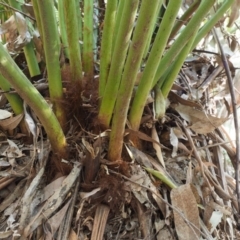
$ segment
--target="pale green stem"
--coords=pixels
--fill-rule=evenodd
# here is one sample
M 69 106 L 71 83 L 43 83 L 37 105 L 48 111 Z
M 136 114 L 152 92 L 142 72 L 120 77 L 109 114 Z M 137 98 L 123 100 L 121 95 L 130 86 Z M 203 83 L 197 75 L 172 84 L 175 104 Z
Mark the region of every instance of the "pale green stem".
M 39 13 L 38 0 L 32 0 L 32 3 L 35 17 L 37 24 L 37 26 L 40 36 L 43 36 L 42 30 L 42 26 L 41 19 Z
M 59 56 L 60 58 L 60 41 L 57 26 L 53 2 L 52 0 L 45 0 L 43 1 L 38 1 L 39 13 L 40 13 L 43 36 L 42 36 L 44 48 L 48 77 L 50 96 L 51 100 L 53 104 L 55 113 L 62 127 L 65 125 L 66 121 L 64 112 L 62 107 L 63 93 L 61 78 Z
M 80 48 L 80 52 L 82 52 L 82 46 L 83 38 L 82 34 L 83 36 L 82 29 L 82 21 L 81 10 L 80 5 L 82 0 L 75 0 L 76 2 L 76 10 L 78 25 L 78 35 Z
M 235 0 L 228 0 L 224 1 L 219 9 L 217 9 L 216 13 L 212 16 L 210 18 L 204 25 L 200 30 L 198 33 L 192 46 L 192 50 L 191 48 L 192 51 L 196 46 L 201 40 L 201 39 L 205 37 L 205 36 L 216 24 L 222 17 L 227 11 L 231 6 Z
M 104 93 L 105 88 L 110 67 L 112 51 L 113 33 L 114 32 L 115 20 L 117 5 L 118 0 L 112 0 L 107 2 L 106 11 L 104 21 L 104 25 L 101 44 L 100 63 L 100 67 L 99 88 L 99 97 L 102 98 Z
M 173 39 L 183 25 L 186 25 L 188 20 L 196 10 L 200 4 L 201 0 L 195 0 L 190 6 L 184 13 L 177 21 L 175 25 L 172 30 L 171 34 L 169 38 L 170 40 Z
M 126 1 L 129 1 L 127 0 L 120 0 L 122 1 L 118 1 L 117 11 L 115 25 L 113 36 L 114 36 L 113 38 L 112 49 L 114 50 L 116 43 L 116 39 L 117 39 L 116 37 L 119 31 L 120 23 L 121 25 L 121 20 L 123 15 L 124 5 Z
M 195 32 L 191 38 L 189 40 L 175 60 L 171 67 L 171 69 L 169 72 L 169 73 L 165 79 L 165 80 L 161 88 L 162 93 L 164 98 L 166 99 L 171 89 L 173 84 L 177 77 L 180 70 L 190 51 L 195 38 L 197 33 L 197 32 L 198 27 Z
M 58 3 L 58 7 L 59 21 L 59 25 L 61 37 L 61 41 L 65 57 L 68 58 L 69 58 L 69 52 L 67 36 L 66 29 L 66 24 L 64 16 L 64 0 L 59 0 Z
M 99 32 L 98 28 L 99 22 L 99 14 L 98 1 L 100 0 L 94 0 L 94 6 L 93 13 L 94 17 L 93 18 L 93 61 L 96 62 L 98 57 L 97 54 L 98 56 L 98 44 Z
M 155 40 L 148 60 L 141 79 L 130 111 L 129 120 L 133 129 L 138 131 L 140 124 L 143 111 L 148 94 L 152 87 L 152 83 L 160 62 L 167 43 L 176 18 L 180 7 L 181 7 L 181 1 L 171 0 L 168 4 L 166 11 L 163 18 L 160 26 Z
M 16 115 L 21 114 L 23 111 L 23 106 L 22 99 L 15 93 L 5 93 L 5 95 L 12 108 L 12 109 Z M 11 91 L 11 84 L 4 78 L 2 74 L 0 74 L 0 87 L 3 91 L 8 92 L 6 91 Z
M 23 47 L 24 53 L 26 60 L 27 64 L 30 74 L 31 77 L 35 76 L 40 74 L 40 70 L 38 64 L 34 49 L 34 46 L 31 40 L 29 43 L 28 43 Z M 21 0 L 19 1 L 9 0 L 9 5 L 21 11 L 22 11 L 22 9 L 20 3 L 20 2 L 25 3 Z M 28 20 L 27 18 L 26 20 L 26 24 L 31 24 Z M 16 23 L 18 27 L 18 22 L 16 22 Z
M 216 0 L 202 0 L 202 1 L 199 7 L 187 25 L 183 30 L 180 35 L 171 46 L 167 53 L 164 56 L 161 60 L 160 64 L 159 64 L 152 86 L 153 88 L 165 72 L 180 52 L 183 47 L 184 47 L 191 37 L 196 29 L 199 25 L 199 24 L 204 18 L 214 4 Z
M 44 99 L 41 95 L 26 77 L 23 73 L 18 67 L 2 44 L 0 42 L 0 56 L 1 54 L 0 63 L 0 72 L 3 76 L 14 88 L 21 97 L 33 110 L 39 119 L 45 130 L 48 135 L 53 151 L 63 157 L 67 156 L 66 155 L 66 140 L 60 125 L 51 108 Z
M 67 34 L 68 43 L 69 57 L 70 63 L 71 81 L 78 81 L 81 83 L 82 77 L 82 65 L 80 51 L 79 40 L 79 36 L 78 31 L 75 30 L 78 29 L 78 25 L 76 11 L 76 5 L 75 1 L 72 1 L 64 0 L 64 9 L 65 19 Z M 81 88 L 81 84 L 80 85 L 79 94 L 80 96 Z
M 3 94 L 5 95 L 7 99 L 10 104 L 12 109 L 16 116 L 23 113 L 23 102 L 19 95 L 15 93 L 7 93 Z M 0 87 L 2 90 L 7 92 L 12 90 L 11 88 L 11 84 L 7 81 L 1 73 L 0 74 Z M 19 124 L 21 131 L 21 133 L 26 134 L 24 135 L 29 136 L 29 132 L 27 128 L 24 120 L 22 120 Z
M 154 18 L 159 2 L 158 0 L 151 0 L 151 4 L 149 4 L 149 0 L 142 0 L 137 22 L 133 36 L 132 42 L 130 46 L 121 82 L 117 97 L 114 113 L 111 133 L 110 135 L 110 139 L 108 157 L 110 161 L 115 161 L 121 158 L 122 149 L 124 133 L 128 110 L 136 77 L 140 68 L 141 62 L 148 39 L 149 35 L 152 34 L 151 27 L 155 20 Z
M 107 82 L 104 93 L 101 103 L 99 114 L 99 120 L 102 125 L 106 127 L 109 127 L 112 116 L 115 103 L 117 96 L 118 90 L 120 83 L 127 52 L 129 45 L 131 35 L 133 28 L 136 15 L 137 8 L 138 6 L 139 0 L 131 0 L 125 2 L 123 11 L 123 15 L 121 23 L 118 30 L 116 42 L 112 56 L 112 60 Z
M 159 22 L 159 18 L 158 20 L 160 8 L 162 7 L 162 0 L 160 0 L 159 3 L 158 8 L 155 14 L 155 18 L 154 16 L 155 20 L 153 25 L 152 23 L 151 30 L 151 34 L 149 35 L 147 44 L 145 50 L 143 57 L 143 59 L 146 59 L 149 53 L 150 49 L 150 47 L 153 36 L 152 36 L 155 30 L 156 26 L 156 24 L 160 23 Z
M 34 45 L 32 40 L 31 42 L 28 43 L 23 49 L 29 71 L 31 77 L 36 76 L 40 74 L 40 71 L 36 56 L 34 49 Z
M 84 13 L 83 36 L 83 50 L 82 54 L 83 64 L 83 70 L 89 81 L 92 81 L 93 79 L 93 6 L 94 0 L 84 0 Z

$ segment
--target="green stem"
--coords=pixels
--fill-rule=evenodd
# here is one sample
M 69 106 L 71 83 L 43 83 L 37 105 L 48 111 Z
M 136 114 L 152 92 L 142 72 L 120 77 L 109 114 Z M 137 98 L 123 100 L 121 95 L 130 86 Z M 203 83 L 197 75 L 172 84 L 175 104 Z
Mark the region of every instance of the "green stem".
M 193 34 L 196 29 L 209 11 L 214 4 L 216 0 L 202 0 L 202 1 L 199 7 L 194 15 L 187 25 L 183 30 L 178 38 L 177 38 L 168 51 L 161 60 L 161 61 L 159 65 L 153 82 L 152 87 L 156 86 L 155 85 L 176 57 L 189 40 Z
M 199 7 L 201 0 L 195 0 L 191 5 L 177 21 L 174 27 L 173 28 L 170 36 L 169 39 L 173 39 L 177 33 L 184 24 L 185 26 L 188 20 L 196 10 Z
M 127 0 L 120 0 L 122 1 L 118 1 L 117 11 L 116 16 L 115 26 L 113 36 L 116 36 L 113 38 L 112 49 L 114 50 L 116 43 L 116 39 L 117 39 L 116 37 L 118 33 L 120 27 L 121 21 L 121 19 L 123 15 L 124 5 L 126 1 L 129 1 Z
M 167 8 L 161 23 L 148 60 L 135 96 L 133 102 L 130 112 L 129 118 L 131 125 L 134 130 L 138 130 L 140 124 L 143 111 L 148 94 L 152 87 L 152 83 L 160 62 L 172 29 L 177 15 L 180 7 L 181 7 L 181 1 L 170 0 L 168 4 Z
M 162 6 L 162 0 L 160 0 L 159 3 L 158 8 L 155 14 L 154 18 L 155 20 L 153 25 L 152 23 L 151 29 L 151 33 L 148 38 L 148 40 L 145 50 L 143 57 L 143 59 L 146 59 L 148 55 L 150 50 L 150 46 L 153 38 L 153 36 L 152 36 L 156 27 L 156 26 L 159 22 L 159 12 Z
M 224 1 L 220 8 L 216 11 L 216 13 L 212 16 L 211 17 L 204 25 L 200 30 L 197 35 L 192 46 L 192 50 L 191 48 L 192 51 L 201 40 L 216 24 L 222 17 L 227 11 L 231 6 L 235 0 L 226 0 L 228 1 Z
M 24 46 L 23 51 L 24 49 L 24 53 L 26 60 L 27 64 L 30 74 L 31 77 L 35 76 L 40 74 L 40 70 L 38 64 L 34 49 L 34 45 L 33 45 L 32 41 L 30 42 Z M 11 6 L 21 11 L 22 11 L 22 9 L 20 3 L 21 2 L 23 3 L 23 1 L 18 1 L 10 0 L 9 1 L 10 6 Z M 28 20 L 27 18 L 26 21 L 29 24 L 31 24 Z M 18 24 L 18 22 L 15 23 Z
M 5 95 L 12 108 L 12 109 L 16 116 L 23 113 L 23 102 L 21 98 L 20 98 L 18 94 L 14 93 L 5 93 Z M 0 74 L 0 88 L 4 91 L 11 91 L 11 84 L 6 80 L 2 74 Z M 24 119 L 19 124 L 21 131 L 21 133 L 25 134 L 25 136 L 29 136 L 29 132 L 26 126 Z
M 123 69 L 126 58 L 127 51 L 129 46 L 130 39 L 133 28 L 134 23 L 139 0 L 127 0 L 124 5 L 123 14 L 122 20 L 118 30 L 116 42 L 112 56 L 112 60 L 107 82 L 104 93 L 101 103 L 99 114 L 99 120 L 101 124 L 107 128 L 109 126 L 112 116 L 115 103 L 117 96 L 118 90 L 120 83 Z
M 117 7 L 117 0 L 112 0 L 107 2 L 106 11 L 104 21 L 104 25 L 101 44 L 101 52 L 100 57 L 101 55 L 100 64 L 100 68 L 99 89 L 99 94 L 100 98 L 102 98 L 104 93 L 105 88 L 110 67 L 111 59 L 113 37 L 113 35 L 115 23 L 115 19 Z
M 49 106 L 45 100 L 18 67 L 2 44 L 0 42 L 0 56 L 1 54 L 0 63 L 0 72 L 3 76 L 15 89 L 21 97 L 33 110 L 36 114 L 44 128 L 47 134 L 49 139 L 54 153 L 56 153 L 63 158 L 66 157 L 66 140 L 60 125 L 50 106 Z
M 42 38 L 43 42 L 47 68 L 49 85 L 50 97 L 53 104 L 54 110 L 57 117 L 62 127 L 65 126 L 66 121 L 64 112 L 62 107 L 63 93 L 61 78 L 59 59 L 60 55 L 60 43 L 55 14 L 53 2 L 52 0 L 45 0 L 43 1 L 38 1 L 39 12 L 41 17 L 41 22 L 43 34 Z
M 93 12 L 94 0 L 84 0 L 84 15 L 83 34 L 83 42 L 84 40 L 83 48 L 83 53 L 82 51 L 83 57 L 83 70 L 86 75 L 88 79 L 88 80 L 92 81 L 93 77 Z
M 25 57 L 26 59 L 27 64 L 30 74 L 31 77 L 36 76 L 40 74 L 40 71 L 36 56 L 34 49 L 34 45 L 32 41 L 31 41 L 23 48 Z
M 161 88 L 162 94 L 164 98 L 165 99 L 166 99 L 178 74 L 183 64 L 191 49 L 192 45 L 197 33 L 197 32 L 198 27 L 195 32 L 188 42 L 177 57 L 170 69 L 169 73 L 165 79 L 165 80 Z
M 93 61 L 96 62 L 98 58 L 98 46 L 99 30 L 98 28 L 99 22 L 97 19 L 99 19 L 99 12 L 98 3 L 99 5 L 98 1 L 100 0 L 94 0 L 94 4 L 93 15 L 94 15 L 93 20 Z
M 69 52 L 67 36 L 66 28 L 66 24 L 64 16 L 64 0 L 59 0 L 58 3 L 58 9 L 59 21 L 59 25 L 61 37 L 61 41 L 65 57 L 68 58 L 69 58 Z
M 37 26 L 40 36 L 43 36 L 42 29 L 42 25 L 40 15 L 39 13 L 38 0 L 32 0 L 32 3 L 35 17 L 37 24 Z
M 12 109 L 16 115 L 21 114 L 23 111 L 23 105 L 22 100 L 19 96 L 19 95 L 11 93 L 5 93 L 5 95 L 12 108 Z M 0 88 L 4 91 L 11 91 L 11 84 L 4 78 L 2 74 L 0 74 Z
M 72 1 L 64 0 L 64 9 L 65 19 L 67 34 L 68 43 L 69 55 L 70 62 L 71 80 L 74 81 L 79 81 L 81 84 L 82 74 L 82 65 L 80 51 L 79 40 L 79 36 L 78 31 L 75 30 L 78 29 L 78 25 L 76 11 L 76 5 L 75 1 Z M 81 86 L 80 84 L 79 95 L 81 91 Z
M 142 0 L 138 18 L 135 30 L 133 35 L 133 39 L 131 44 L 129 50 L 120 86 L 118 93 L 113 119 L 112 128 L 110 139 L 108 157 L 111 161 L 115 161 L 121 158 L 123 139 L 128 110 L 135 81 L 137 74 L 139 70 L 144 52 L 149 36 L 152 32 L 151 31 L 151 27 L 154 22 L 155 18 L 154 18 L 159 2 L 158 0 L 152 0 L 150 5 L 148 0 Z
M 80 5 L 82 0 L 75 0 L 76 2 L 76 11 L 78 26 L 78 40 L 80 48 L 80 52 L 82 52 L 82 46 L 83 38 L 82 33 L 83 35 L 82 30 L 82 18 L 81 13 L 82 15 Z

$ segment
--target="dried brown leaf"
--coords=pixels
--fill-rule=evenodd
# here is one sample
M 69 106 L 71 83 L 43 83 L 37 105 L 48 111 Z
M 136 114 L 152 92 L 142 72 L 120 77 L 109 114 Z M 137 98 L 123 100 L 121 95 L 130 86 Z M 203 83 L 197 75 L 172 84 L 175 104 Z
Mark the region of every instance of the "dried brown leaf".
M 110 209 L 108 206 L 101 204 L 102 205 L 98 205 L 98 207 L 97 207 L 94 219 L 94 223 L 91 238 L 91 240 L 99 240 L 103 239 L 103 236 L 107 221 Z
M 48 230 L 49 232 L 52 236 L 52 238 L 59 227 L 69 207 L 70 201 L 71 203 L 72 198 L 70 199 L 69 199 L 67 203 L 55 214 L 47 221 L 48 226 L 49 226 Z
M 14 116 L 14 117 L 3 120 L 0 121 L 0 126 L 3 130 L 7 131 L 8 130 L 12 130 L 16 128 L 21 121 L 23 117 L 23 114 L 18 114 L 20 115 Z
M 81 169 L 81 166 L 75 165 L 70 174 L 66 177 L 62 183 L 61 187 L 55 190 L 54 194 L 50 197 L 42 207 L 38 213 L 30 219 L 29 225 L 25 227 L 24 232 L 24 236 L 28 236 L 31 233 L 40 225 L 43 220 L 44 219 L 49 218 L 52 214 L 63 202 L 64 201 L 67 194 L 72 187 L 80 173 Z
M 194 131 L 199 134 L 205 134 L 209 133 L 213 131 L 218 127 L 222 125 L 227 119 L 228 118 L 218 118 L 205 113 L 205 112 L 195 109 L 191 107 L 182 105 L 183 104 L 178 104 L 175 108 L 177 112 L 181 115 L 181 117 L 190 123 L 192 124 L 189 127 Z
M 164 160 L 162 155 L 162 151 L 160 145 L 159 136 L 158 135 L 156 130 L 155 125 L 153 125 L 152 130 L 152 138 L 159 143 L 159 144 L 155 144 L 157 143 L 153 142 L 153 148 L 155 149 L 156 153 L 156 155 L 158 159 L 164 168 L 165 168 L 165 165 Z
M 197 203 L 191 188 L 191 184 L 186 184 L 171 190 L 171 197 L 173 208 L 175 226 L 179 240 L 186 240 L 199 239 L 200 235 L 200 231 L 199 230 L 200 228 L 199 215 Z
M 76 233 L 72 228 L 70 231 L 69 238 L 69 240 L 78 240 L 79 239 Z

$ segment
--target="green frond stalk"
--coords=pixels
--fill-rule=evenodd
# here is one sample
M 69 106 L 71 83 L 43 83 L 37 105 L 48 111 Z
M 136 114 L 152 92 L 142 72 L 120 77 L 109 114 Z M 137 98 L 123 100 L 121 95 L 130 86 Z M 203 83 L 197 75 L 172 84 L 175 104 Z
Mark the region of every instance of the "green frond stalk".
M 116 36 L 113 38 L 112 49 L 116 48 L 115 47 L 117 37 L 116 39 L 116 37 L 118 33 L 121 22 L 122 17 L 123 15 L 124 5 L 126 1 L 129 1 L 127 0 L 120 0 L 122 1 L 118 1 L 117 10 L 116 16 L 115 25 L 113 36 Z
M 187 24 L 187 22 L 192 15 L 196 10 L 199 7 L 201 0 L 195 0 L 190 6 L 184 13 L 177 21 L 172 30 L 171 34 L 169 38 L 170 40 L 173 39 L 178 32 L 182 26 Z
M 23 102 L 19 95 L 15 93 L 7 93 L 3 94 L 5 95 L 7 99 L 10 104 L 12 109 L 16 116 L 23 113 Z M 11 85 L 4 77 L 0 72 L 0 88 L 4 91 L 9 92 L 7 91 L 11 91 Z M 19 125 L 22 133 L 26 135 L 27 137 L 29 134 L 29 133 L 26 127 L 24 120 L 22 120 Z
M 160 64 L 159 64 L 152 86 L 153 88 L 155 85 L 171 64 L 182 49 L 187 43 L 191 37 L 194 33 L 194 32 L 211 8 L 214 4 L 216 0 L 202 0 L 202 1 L 199 7 L 187 25 L 182 31 L 180 35 L 174 42 L 171 46 L 170 48 L 161 60 Z
M 61 38 L 61 42 L 63 49 L 64 54 L 66 58 L 70 58 L 69 57 L 68 40 L 67 39 L 66 24 L 64 14 L 64 0 L 59 0 L 58 3 L 58 10 L 59 26 Z
M 149 36 L 147 44 L 144 52 L 143 59 L 143 60 L 146 59 L 149 53 L 152 40 L 154 31 L 156 27 L 159 22 L 159 12 L 162 6 L 162 0 L 160 0 L 159 3 L 158 8 L 155 14 L 154 18 L 155 20 L 154 19 L 154 24 L 152 24 L 151 29 L 151 34 Z
M 35 17 L 37 24 L 37 28 L 39 32 L 40 36 L 43 36 L 42 29 L 42 25 L 40 15 L 39 13 L 38 0 L 32 0 L 32 3 Z
M 32 41 L 30 41 L 23 49 L 27 64 L 30 74 L 31 77 L 35 76 L 40 74 L 40 71 L 36 56 L 34 49 L 34 46 Z M 21 7 L 20 2 L 24 3 L 23 1 L 19 1 L 9 0 L 9 5 L 21 11 L 22 11 Z M 30 23 L 27 18 L 26 20 L 26 24 L 30 24 Z M 18 24 L 17 20 L 16 23 L 17 24 Z
M 117 7 L 118 0 L 112 0 L 107 2 L 106 11 L 104 21 L 104 25 L 101 44 L 100 61 L 100 67 L 99 88 L 99 97 L 102 98 L 104 93 L 105 88 L 110 67 L 111 62 L 112 46 L 113 39 L 113 35 L 115 24 L 115 19 Z
M 75 0 L 76 2 L 76 11 L 78 26 L 78 40 L 80 48 L 80 52 L 82 52 L 82 44 L 83 40 L 82 25 L 82 21 L 81 10 L 80 5 L 82 0 Z
M 231 6 L 234 2 L 236 0 L 227 0 L 223 2 L 221 6 L 217 9 L 216 13 L 212 16 L 210 18 L 204 25 L 200 30 L 198 33 L 192 46 L 192 49 L 190 50 L 193 50 L 201 40 L 201 39 L 205 37 L 207 33 L 211 31 L 211 30 L 216 24 L 223 16 L 226 12 Z
M 140 124 L 143 111 L 148 94 L 152 87 L 152 84 L 164 51 L 167 43 L 176 18 L 179 10 L 181 6 L 181 1 L 171 0 L 168 4 L 167 8 L 161 23 L 155 40 L 145 68 L 139 85 L 135 96 L 133 102 L 130 112 L 129 116 L 129 120 L 131 124 L 131 126 L 134 130 L 138 130 Z
M 33 110 L 39 119 L 45 130 L 47 134 L 51 144 L 53 152 L 62 158 L 66 158 L 67 154 L 66 149 L 66 140 L 61 127 L 58 121 L 51 108 L 44 99 L 41 95 L 26 77 L 16 64 L 2 44 L 0 42 L 0 56 L 1 54 L 0 63 L 0 72 L 5 79 L 11 84 L 20 96 Z M 64 163 L 60 163 L 60 165 Z
M 138 18 L 137 21 L 135 30 L 133 34 L 133 38 L 129 50 L 120 86 L 118 93 L 113 119 L 112 128 L 110 138 L 108 157 L 111 161 L 115 161 L 121 158 L 123 139 L 129 106 L 131 98 L 134 85 L 141 63 L 144 52 L 149 36 L 152 32 L 151 31 L 151 27 L 155 20 L 154 16 L 158 6 L 159 2 L 158 0 L 152 0 L 150 5 L 148 0 L 142 0 Z
M 84 6 L 83 33 L 83 50 L 82 54 L 83 64 L 83 69 L 84 73 L 87 77 L 88 80 L 91 81 L 93 80 L 93 66 L 94 68 L 93 59 L 93 14 L 94 0 L 84 0 Z
M 31 42 L 28 43 L 23 49 L 29 71 L 31 77 L 36 76 L 40 74 L 40 71 L 36 56 L 34 49 L 34 45 L 32 40 Z
M 98 58 L 98 46 L 99 30 L 99 20 L 98 22 L 99 15 L 98 0 L 94 0 L 93 18 L 93 61 L 96 62 Z
M 42 1 L 38 1 L 39 14 L 41 17 L 41 21 L 43 36 L 41 36 L 43 40 L 44 50 L 46 62 L 48 77 L 50 96 L 52 103 L 53 103 L 54 111 L 62 127 L 64 127 L 66 122 L 66 118 L 62 107 L 63 93 L 61 77 L 59 60 L 60 54 L 60 41 L 57 26 L 53 2 L 52 0 L 46 0 Z
M 163 94 L 164 99 L 166 99 L 171 89 L 173 84 L 177 77 L 180 70 L 190 51 L 195 38 L 197 33 L 198 27 L 195 31 L 195 32 L 191 38 L 184 47 L 180 53 L 175 60 L 170 68 L 169 74 L 167 76 L 161 88 L 162 96 Z
M 127 52 L 128 49 L 136 15 L 139 0 L 126 0 L 124 6 L 124 8 L 122 13 L 123 15 L 118 31 L 116 38 L 116 41 L 113 52 L 112 57 L 111 65 L 108 77 L 107 83 L 101 103 L 98 117 L 100 122 L 104 127 L 108 128 L 112 117 L 114 107 L 116 100 L 121 79 Z
M 69 56 L 70 63 L 71 81 L 79 81 L 81 84 L 82 76 L 82 65 L 80 51 L 79 39 L 79 35 L 77 30 L 78 28 L 78 24 L 76 12 L 76 3 L 77 2 L 73 1 L 64 0 L 64 11 L 66 28 L 68 44 Z M 81 87 L 79 90 L 79 95 L 81 91 Z
M 19 95 L 11 93 L 5 93 L 5 95 L 12 108 L 13 112 L 17 115 L 22 113 L 23 111 L 23 105 L 22 100 L 19 96 Z M 6 80 L 2 74 L 0 74 L 0 88 L 4 91 L 6 92 L 11 91 L 11 84 Z

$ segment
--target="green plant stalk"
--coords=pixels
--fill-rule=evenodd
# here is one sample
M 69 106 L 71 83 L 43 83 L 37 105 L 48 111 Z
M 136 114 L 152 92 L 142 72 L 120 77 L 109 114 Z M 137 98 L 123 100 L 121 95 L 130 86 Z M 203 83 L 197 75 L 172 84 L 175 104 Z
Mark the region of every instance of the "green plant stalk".
M 170 0 L 160 26 L 155 40 L 150 54 L 139 85 L 130 111 L 129 118 L 130 123 L 133 130 L 138 130 L 140 124 L 143 111 L 148 94 L 152 87 L 152 83 L 160 62 L 172 29 L 179 10 L 181 6 L 181 1 Z
M 199 7 L 201 0 L 195 0 L 179 19 L 177 21 L 174 27 L 173 28 L 170 36 L 169 39 L 173 39 L 182 26 L 185 25 L 188 20 L 196 10 Z
M 63 93 L 61 78 L 59 58 L 60 56 L 60 42 L 55 15 L 53 1 L 49 0 L 45 0 L 43 1 L 38 1 L 39 13 L 41 18 L 41 22 L 43 34 L 42 38 L 43 40 L 44 50 L 48 75 L 49 88 L 51 101 L 53 104 L 55 114 L 60 123 L 63 128 L 66 122 L 66 117 L 64 111 L 62 107 Z
M 129 46 L 131 34 L 133 29 L 135 19 L 139 0 L 127 0 L 124 5 L 124 8 L 122 13 L 123 15 L 118 31 L 116 42 L 112 56 L 112 60 L 107 82 L 102 100 L 101 102 L 99 114 L 98 116 L 100 124 L 107 128 L 108 128 L 112 117 L 113 111 L 117 96 L 123 70 L 127 52 Z
M 40 74 L 40 71 L 36 56 L 34 49 L 34 45 L 32 39 L 31 42 L 30 42 L 23 48 L 25 57 L 26 59 L 27 64 L 30 74 L 31 77 L 36 76 Z
M 93 60 L 95 63 L 98 59 L 98 44 L 99 32 L 98 28 L 99 22 L 97 19 L 99 19 L 99 15 L 98 0 L 94 0 L 94 4 L 93 15 L 94 15 L 93 20 Z
M 0 56 L 1 54 L 0 63 L 0 72 L 3 76 L 14 88 L 21 97 L 33 110 L 39 119 L 45 130 L 47 134 L 51 144 L 53 152 L 57 154 L 62 157 L 66 157 L 66 140 L 60 125 L 50 106 L 49 106 L 45 100 L 31 83 L 26 77 L 16 64 L 2 44 L 0 42 Z
M 152 24 L 154 24 L 155 18 L 154 18 L 159 2 L 158 0 L 152 0 L 150 5 L 148 0 L 142 0 L 137 22 L 135 30 L 133 34 L 133 39 L 131 44 L 129 50 L 120 86 L 118 93 L 113 119 L 112 128 L 110 136 L 110 139 L 108 155 L 108 160 L 115 161 L 121 158 L 123 139 L 128 110 L 131 98 L 134 85 L 141 63 L 144 52 L 148 39 L 149 35 L 152 34 L 151 29 Z
M 197 29 L 198 29 L 197 27 L 195 32 L 184 47 L 180 53 L 175 60 L 170 68 L 171 69 L 169 72 L 168 76 L 166 77 L 164 82 L 161 88 L 162 96 L 163 94 L 164 99 L 166 99 L 179 72 L 184 62 L 190 51 L 195 38 L 197 33 Z
M 200 30 L 198 33 L 192 46 L 192 49 L 190 50 L 193 50 L 201 40 L 201 39 L 205 37 L 205 36 L 216 24 L 231 6 L 233 4 L 234 0 L 226 0 L 216 12 L 204 25 Z
M 171 64 L 182 49 L 186 44 L 191 37 L 195 30 L 214 4 L 216 0 L 202 0 L 202 1 L 199 7 L 187 25 L 183 30 L 178 38 L 177 38 L 168 51 L 161 60 L 160 64 L 159 65 L 155 76 L 152 85 L 152 89 Z
M 113 39 L 112 47 L 112 51 L 114 50 L 116 43 L 116 39 L 117 39 L 116 37 L 118 33 L 121 22 L 122 17 L 123 15 L 124 5 L 126 1 L 129 1 L 127 0 L 120 0 L 122 1 L 118 1 L 117 11 L 116 16 L 115 25 L 114 32 L 113 36 L 115 36 Z
M 12 108 L 12 109 L 16 116 L 17 115 L 22 114 L 24 110 L 23 109 L 23 102 L 19 95 L 15 93 L 5 93 L 5 95 Z M 4 77 L 0 72 L 0 88 L 4 91 L 11 91 L 11 85 Z M 24 119 L 23 118 L 19 124 L 21 131 L 21 133 L 25 134 L 25 136 L 29 136 L 29 132 L 26 126 Z
M 156 27 L 156 23 L 157 25 L 159 21 L 158 17 L 160 9 L 162 5 L 162 0 L 160 0 L 159 3 L 158 8 L 155 14 L 155 24 L 152 24 L 151 29 L 151 33 L 148 39 L 148 40 L 145 50 L 143 57 L 143 59 L 146 59 L 149 53 L 150 49 L 151 42 L 152 40 L 152 36 Z
M 82 70 L 82 65 L 80 51 L 79 40 L 79 36 L 78 31 L 75 30 L 78 29 L 78 25 L 76 11 L 76 6 L 75 1 L 72 1 L 64 0 L 64 9 L 65 19 L 67 34 L 68 43 L 69 55 L 70 63 L 71 81 L 79 81 L 80 85 L 80 89 L 79 95 L 81 91 Z
M 82 0 L 75 0 L 76 2 L 76 12 L 77 16 L 78 28 L 78 36 L 79 40 L 80 52 L 82 52 L 82 44 L 83 40 L 82 31 L 82 18 L 81 13 L 80 4 Z
M 32 42 L 33 41 L 31 41 L 23 47 L 24 52 L 26 60 L 30 74 L 31 77 L 35 76 L 40 74 L 40 71 L 37 60 L 34 50 L 34 46 Z M 24 3 L 22 1 L 18 2 L 19 1 L 9 0 L 9 5 L 21 11 L 22 11 L 20 3 L 20 2 Z M 26 21 L 28 21 L 27 18 Z M 18 24 L 17 21 L 16 24 Z M 29 24 L 31 23 L 29 22 L 28 22 Z
M 35 17 L 37 24 L 38 29 L 40 36 L 43 36 L 42 30 L 42 26 L 41 19 L 39 13 L 38 0 L 32 0 L 32 3 Z
M 62 45 L 65 57 L 69 58 L 69 52 L 67 36 L 66 29 L 66 24 L 64 16 L 64 0 L 59 0 L 58 2 L 58 6 L 59 22 L 59 26 L 60 30 L 61 40 Z
M 149 168 L 145 168 L 146 171 L 150 173 L 154 176 L 160 180 L 172 189 L 175 188 L 177 188 L 176 184 L 171 181 L 168 176 L 165 176 L 167 175 L 159 171 Z
M 5 93 L 5 95 L 12 108 L 12 109 L 16 115 L 23 113 L 23 103 L 21 98 L 17 94 L 13 93 Z M 2 74 L 0 74 L 0 88 L 4 91 L 11 91 L 11 84 L 4 78 Z
M 88 80 L 92 81 L 93 77 L 93 14 L 94 0 L 84 0 L 84 13 L 83 36 L 83 49 L 82 53 L 83 65 L 83 70 L 88 79 Z
M 116 0 L 112 0 L 107 2 L 106 11 L 104 21 L 104 26 L 102 35 L 100 59 L 100 67 L 99 88 L 99 97 L 102 98 L 104 93 L 105 88 L 110 67 L 111 59 L 113 37 L 113 35 L 115 24 L 115 19 L 118 1 Z

